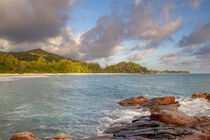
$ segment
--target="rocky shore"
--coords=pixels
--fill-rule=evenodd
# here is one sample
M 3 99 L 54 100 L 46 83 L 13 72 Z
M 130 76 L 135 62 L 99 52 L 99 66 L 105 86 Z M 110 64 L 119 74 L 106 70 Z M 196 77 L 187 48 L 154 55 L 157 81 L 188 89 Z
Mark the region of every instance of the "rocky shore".
M 125 106 L 133 106 L 137 109 L 142 108 L 145 110 L 149 110 L 151 114 L 147 116 L 135 117 L 129 122 L 119 122 L 111 124 L 104 132 L 105 136 L 81 139 L 77 139 L 80 140 L 138 140 L 148 140 L 152 139 L 165 140 L 171 139 L 180 140 L 210 140 L 210 116 L 190 116 L 179 110 L 178 108 L 180 105 L 174 96 L 161 97 L 149 99 L 142 96 L 138 96 L 140 97 L 135 97 L 129 98 L 119 102 L 120 105 Z M 22 133 L 18 133 L 12 136 L 9 140 L 71 140 L 71 138 L 67 136 L 62 135 L 58 135 L 54 137 L 50 138 L 38 138 L 31 133 L 27 132 Z M 202 98 L 210 101 L 210 94 L 204 92 L 201 93 L 196 93 L 192 95 L 191 99 Z

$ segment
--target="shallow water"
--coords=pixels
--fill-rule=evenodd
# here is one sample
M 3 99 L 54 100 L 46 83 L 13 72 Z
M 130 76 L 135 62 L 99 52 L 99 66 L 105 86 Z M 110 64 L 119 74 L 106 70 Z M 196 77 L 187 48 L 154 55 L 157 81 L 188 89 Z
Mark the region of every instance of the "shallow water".
M 160 75 L 80 75 L 58 76 L 18 76 L 0 77 L 0 138 L 4 140 L 16 133 L 25 131 L 29 131 L 40 137 L 50 137 L 60 133 L 66 134 L 73 138 L 85 137 L 98 135 L 102 135 L 102 131 L 109 125 L 115 121 L 126 120 L 135 116 L 149 114 L 149 112 L 144 112 L 130 108 L 125 107 L 121 107 L 116 103 L 125 98 L 142 95 L 150 98 L 160 96 L 172 95 L 177 97 L 181 104 L 180 109 L 190 115 L 210 115 L 210 103 L 202 99 L 190 100 L 186 97 L 191 96 L 191 93 L 205 91 L 210 92 L 210 74 L 162 74 Z

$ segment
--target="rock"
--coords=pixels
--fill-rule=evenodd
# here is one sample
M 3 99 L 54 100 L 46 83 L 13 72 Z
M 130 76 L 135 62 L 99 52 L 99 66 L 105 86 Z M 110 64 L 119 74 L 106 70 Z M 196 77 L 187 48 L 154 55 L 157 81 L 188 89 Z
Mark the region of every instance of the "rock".
M 67 136 L 60 134 L 55 136 L 51 138 L 44 138 L 40 139 L 38 138 L 33 134 L 29 132 L 25 132 L 21 133 L 18 133 L 12 136 L 9 140 L 73 140 Z
M 175 97 L 173 96 L 167 96 L 163 97 L 153 98 L 148 101 L 143 103 L 142 106 L 145 107 L 151 108 L 156 107 L 158 106 L 156 105 L 163 105 L 174 104 L 178 104 L 178 102 L 175 102 Z
M 114 136 L 117 137 L 123 137 L 127 138 L 137 136 L 139 136 L 152 139 L 167 139 L 165 138 L 171 139 L 175 139 L 184 135 L 191 135 L 192 133 L 193 132 L 189 129 L 183 128 L 167 127 L 152 127 L 150 128 L 138 129 L 130 131 L 124 131 L 116 133 L 114 133 Z
M 106 136 L 103 136 L 99 137 L 94 137 L 90 138 L 78 139 L 76 140 L 149 140 L 149 139 L 141 137 L 125 138 L 122 138 L 118 139 L 120 138 L 115 138 Z
M 207 121 L 209 122 L 197 124 L 192 127 L 195 128 L 197 130 L 208 133 L 210 132 L 210 121 Z
M 61 134 L 59 134 L 55 136 L 51 138 L 49 139 L 51 140 L 73 140 L 69 137 Z
M 146 128 L 151 127 L 155 127 L 159 126 L 160 123 L 156 121 L 150 120 L 146 120 L 142 119 L 137 121 L 132 121 L 134 122 L 126 125 L 118 126 L 116 126 L 107 128 L 104 132 L 104 133 L 109 134 L 117 133 L 123 131 L 129 131 L 133 130 Z
M 120 105 L 125 106 L 137 106 L 141 105 L 145 102 L 148 101 L 148 98 L 144 98 L 143 96 L 138 96 L 140 97 L 134 97 L 123 100 L 119 102 Z
M 210 132 L 208 133 L 198 133 L 191 136 L 186 137 L 181 140 L 210 140 Z
M 112 137 L 104 136 L 100 136 L 102 137 L 94 137 L 90 138 L 78 139 L 76 140 L 117 140 Z
M 9 140 L 40 140 L 40 139 L 34 136 L 35 135 L 29 132 L 24 132 L 22 133 L 18 133 L 12 136 Z
M 209 94 L 206 92 L 201 92 L 199 93 L 198 91 L 196 94 L 195 92 L 192 96 L 193 99 L 199 98 L 203 98 L 209 100 L 210 102 L 210 94 Z
M 138 137 L 142 138 L 155 139 L 178 139 L 183 137 L 187 135 L 192 135 L 194 131 L 197 131 L 194 129 L 189 128 L 191 127 L 173 126 L 171 126 L 167 124 L 157 121 L 152 120 L 149 116 L 142 116 L 144 117 L 140 117 L 134 120 L 129 124 L 124 124 L 121 126 L 108 128 L 105 132 L 106 132 L 109 134 L 113 134 L 113 137 L 117 139 L 126 139 Z
M 192 126 L 199 123 L 203 123 L 208 122 L 210 121 L 210 117 L 197 117 L 186 115 L 186 114 L 182 112 L 177 110 L 178 111 L 172 110 L 161 110 L 158 112 L 152 112 L 150 116 L 151 119 L 154 120 L 162 122 L 168 124 L 173 124 L 179 126 Z
M 120 105 L 125 106 L 138 106 L 143 105 L 145 107 L 150 107 L 158 105 L 165 105 L 169 104 L 176 103 L 175 101 L 175 97 L 173 96 L 167 96 L 163 97 L 153 98 L 149 100 L 149 99 L 142 96 L 138 96 L 140 97 L 134 97 L 123 100 L 119 102 Z

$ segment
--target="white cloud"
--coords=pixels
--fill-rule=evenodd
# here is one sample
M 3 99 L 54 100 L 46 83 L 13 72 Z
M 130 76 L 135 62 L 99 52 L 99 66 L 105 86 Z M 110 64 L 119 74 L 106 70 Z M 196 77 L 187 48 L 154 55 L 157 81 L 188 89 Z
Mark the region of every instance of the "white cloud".
M 147 50 L 143 50 L 135 54 L 129 56 L 129 60 L 134 61 L 140 61 L 150 56 L 154 53 L 154 49 L 145 49 Z

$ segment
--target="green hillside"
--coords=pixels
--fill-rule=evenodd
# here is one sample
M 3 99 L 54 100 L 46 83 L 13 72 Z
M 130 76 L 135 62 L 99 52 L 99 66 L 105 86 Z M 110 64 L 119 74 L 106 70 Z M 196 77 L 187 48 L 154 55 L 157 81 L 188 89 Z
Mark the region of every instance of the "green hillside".
M 16 58 L 21 61 L 37 61 L 40 56 L 44 57 L 48 62 L 52 62 L 54 60 L 57 62 L 63 59 L 67 59 L 67 58 L 51 53 L 48 52 L 41 49 L 34 49 L 32 50 L 20 52 L 11 52 L 5 53 L 7 52 L 0 52 L 0 54 L 6 54 L 10 55 L 10 54 L 14 56 Z
M 108 66 L 108 64 L 105 68 L 99 67 L 101 66 L 97 63 L 90 63 L 68 59 L 64 57 L 54 54 L 45 51 L 40 49 L 35 49 L 33 50 L 21 52 L 4 52 L 0 51 L 0 73 L 143 73 L 141 74 L 148 73 L 190 73 L 187 71 L 160 71 L 148 70 L 147 68 L 133 62 L 121 62 L 117 64 Z
M 120 63 L 113 65 L 107 66 L 105 69 L 106 72 L 113 73 L 120 73 L 118 72 L 123 73 L 150 73 L 150 72 L 147 68 L 140 66 L 140 65 L 133 62 L 120 62 Z

